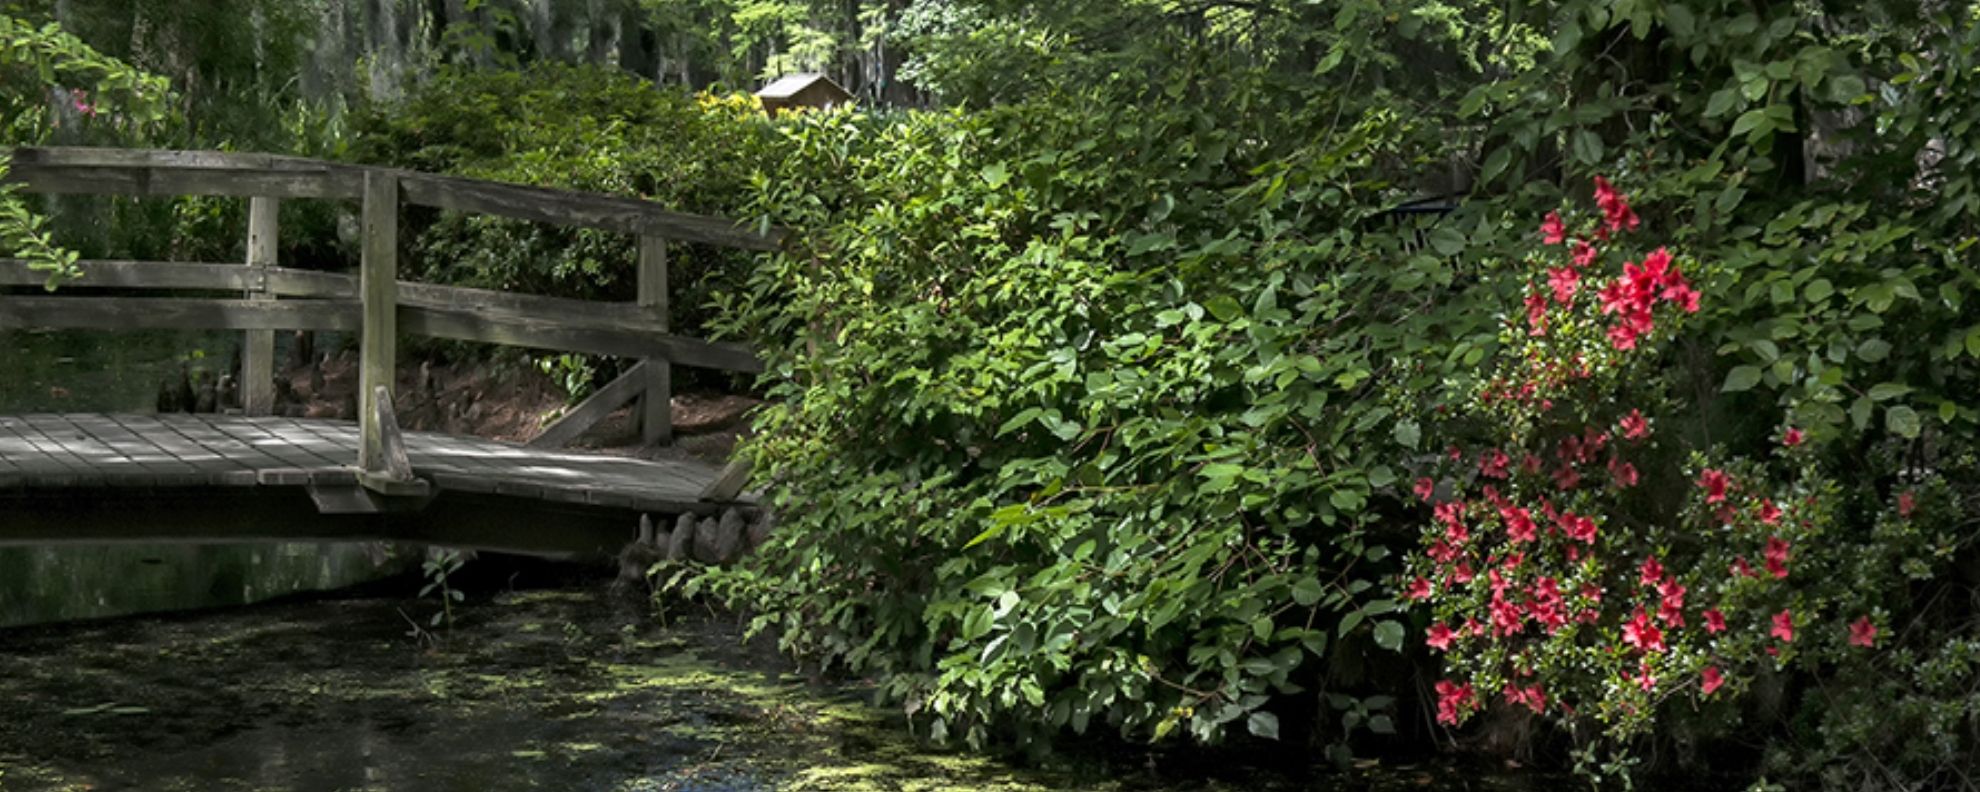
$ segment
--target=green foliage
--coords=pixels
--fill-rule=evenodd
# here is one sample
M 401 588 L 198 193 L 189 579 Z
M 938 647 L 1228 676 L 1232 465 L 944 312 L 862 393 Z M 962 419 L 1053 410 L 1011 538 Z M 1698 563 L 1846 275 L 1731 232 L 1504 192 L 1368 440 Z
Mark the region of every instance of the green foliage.
M 1178 732 L 1213 741 L 1232 728 L 1277 737 L 1280 721 L 1267 702 L 1319 682 L 1323 663 L 1334 667 L 1333 693 L 1360 689 L 1404 636 L 1393 599 L 1376 584 L 1394 564 L 1376 510 L 1413 445 L 1377 396 L 1379 382 L 1412 375 L 1399 367 L 1407 351 L 1485 326 L 1456 309 L 1427 322 L 1422 309 L 1447 295 L 1453 269 L 1428 252 L 1409 259 L 1412 270 L 1377 276 L 1371 264 L 1399 257 L 1400 239 L 1376 216 L 1389 157 L 1413 132 L 1390 114 L 1370 113 L 1323 145 L 1271 151 L 1184 109 L 1122 109 L 1096 116 L 1085 94 L 971 114 L 916 115 L 888 122 L 842 114 L 813 117 L 787 128 L 789 157 L 759 186 L 763 212 L 811 232 L 815 245 L 760 270 L 749 292 L 726 304 L 731 328 L 766 345 L 777 396 L 749 450 L 776 484 L 781 530 L 747 570 L 708 572 L 702 583 L 763 611 L 758 624 L 779 626 L 787 645 L 863 672 L 879 672 L 928 734 L 980 743 L 1009 732 L 1025 742 L 1103 727 L 1147 739 Z M 1393 697 L 1368 705 L 1348 696 L 1367 728 L 1393 727 Z M 1470 365 L 1461 351 L 1437 368 Z
M 430 618 L 428 627 L 444 626 L 451 631 L 454 623 L 453 604 L 464 600 L 464 593 L 450 585 L 450 577 L 459 572 L 466 562 L 466 557 L 459 551 L 448 548 L 440 548 L 429 552 L 422 564 L 422 574 L 430 581 L 420 589 L 418 596 L 423 597 L 436 593 L 443 607 Z
M 541 65 L 517 72 L 444 68 L 399 104 L 372 106 L 354 125 L 358 141 L 348 155 L 359 161 L 504 182 L 644 198 L 678 211 L 720 215 L 737 215 L 752 173 L 768 171 L 770 129 L 748 98 L 692 95 L 601 68 Z M 626 235 L 447 213 L 414 216 L 412 224 L 418 240 L 408 274 L 424 281 L 591 299 L 632 300 L 635 287 L 635 241 Z M 700 332 L 711 294 L 739 282 L 751 259 L 747 253 L 675 244 L 670 251 L 671 328 L 690 335 Z
M 0 15 L 0 123 L 7 145 L 42 143 L 64 119 L 73 127 L 95 124 L 110 128 L 112 134 L 135 134 L 152 126 L 165 117 L 165 103 L 171 96 L 169 83 L 102 54 L 53 23 L 37 26 L 10 15 Z M 0 241 L 11 254 L 29 260 L 31 267 L 49 273 L 45 286 L 52 291 L 61 283 L 81 277 L 77 253 L 57 245 L 43 218 L 28 207 L 17 194 L 18 184 L 0 185 Z M 7 158 L 0 155 L 0 177 L 5 175 Z

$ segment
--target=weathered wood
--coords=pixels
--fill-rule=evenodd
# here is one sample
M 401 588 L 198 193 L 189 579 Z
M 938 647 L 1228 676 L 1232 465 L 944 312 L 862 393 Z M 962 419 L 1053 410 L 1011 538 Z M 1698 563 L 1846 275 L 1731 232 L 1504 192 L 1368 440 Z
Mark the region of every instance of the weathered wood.
M 389 401 L 396 365 L 397 321 L 396 287 L 399 193 L 396 175 L 375 171 L 366 173 L 362 214 L 362 257 L 360 278 L 363 308 L 363 334 L 360 341 L 360 438 L 358 470 L 379 471 L 387 468 L 377 401 Z
M 642 362 L 601 388 L 547 427 L 539 435 L 528 442 L 527 446 L 541 448 L 561 448 L 619 408 L 640 395 L 645 384 L 647 363 Z
M 352 331 L 362 329 L 361 310 L 357 300 L 263 301 L 175 298 L 57 296 L 0 297 L 0 329 L 46 328 L 92 328 L 116 330 L 149 329 L 298 329 Z M 243 269 L 238 265 L 227 265 L 234 269 Z
M 400 481 L 412 481 L 414 476 L 389 392 L 385 386 L 377 386 L 375 396 L 376 419 L 380 430 L 381 468 L 365 468 L 364 473 L 382 475 Z
M 393 173 L 407 203 L 633 234 L 651 234 L 683 241 L 762 251 L 778 250 L 789 230 L 774 226 L 759 226 L 723 218 L 668 211 L 642 200 L 257 153 L 107 149 L 76 147 L 23 147 L 15 149 L 8 179 L 32 192 L 125 194 L 142 196 L 211 195 L 360 199 L 368 174 Z
M 645 373 L 640 407 L 637 413 L 643 442 L 647 444 L 669 444 L 673 442 L 672 411 L 671 362 L 665 357 L 647 358 L 641 366 Z M 639 252 L 637 286 L 637 303 L 651 313 L 654 330 L 665 334 L 670 328 L 670 306 L 667 245 L 666 239 L 643 234 L 639 239 Z
M 235 264 L 114 260 L 82 260 L 77 263 L 84 273 L 81 279 L 63 284 L 64 290 L 100 288 L 126 288 L 231 291 L 241 292 L 253 288 L 257 281 L 252 271 Z M 269 266 L 264 269 L 268 293 L 283 297 L 335 298 L 358 299 L 358 279 L 347 275 Z M 0 259 L 0 286 L 41 286 L 47 279 L 46 273 L 32 269 L 25 259 Z M 489 294 L 503 294 L 479 290 L 466 290 Z M 608 308 L 622 304 L 607 303 Z
M 9 181 L 21 183 L 26 192 L 53 194 L 112 194 L 142 197 L 164 197 L 188 195 L 212 196 L 347 199 L 353 197 L 350 185 L 356 179 L 327 171 L 315 174 L 268 171 L 221 171 L 93 168 L 46 168 L 30 166 L 10 170 Z
M 678 364 L 749 373 L 763 372 L 763 362 L 746 346 L 653 333 L 642 324 L 622 321 L 614 316 L 573 316 L 561 320 L 541 315 L 451 307 L 441 308 L 400 303 L 396 322 L 405 332 L 458 340 L 636 358 L 666 357 Z M 260 301 L 184 298 L 55 296 L 0 297 L 0 329 L 52 328 L 145 329 L 297 329 L 352 332 L 364 328 L 360 302 L 349 299 Z
M 457 211 L 480 213 L 569 226 L 583 226 L 630 234 L 650 234 L 683 241 L 770 252 L 779 249 L 788 231 L 774 226 L 760 230 L 732 220 L 667 211 L 641 200 L 407 172 L 401 176 L 407 202 Z
M 63 284 L 63 290 L 104 287 L 125 288 L 198 289 L 244 291 L 251 287 L 252 277 L 243 267 L 235 264 L 218 264 L 109 260 L 83 260 L 78 262 L 84 278 Z M 22 259 L 0 259 L 0 286 L 41 286 L 47 279 L 47 273 L 31 269 L 29 261 Z
M 700 499 L 707 501 L 733 501 L 739 496 L 748 481 L 751 466 L 746 459 L 738 459 L 727 463 L 714 480 L 705 487 L 700 494 Z
M 555 320 L 509 312 L 400 305 L 401 326 L 406 332 L 449 339 L 637 358 L 665 357 L 677 365 L 689 365 L 748 373 L 762 373 L 764 365 L 751 349 L 737 344 L 712 342 L 655 333 L 642 327 L 617 325 L 603 318 L 571 317 Z
M 236 152 L 139 150 L 76 147 L 24 147 L 15 149 L 8 181 L 22 183 L 29 192 L 121 194 L 143 196 L 213 195 L 356 199 L 360 194 L 363 167 L 287 156 Z
M 250 198 L 246 266 L 249 270 L 249 286 L 245 291 L 249 301 L 273 300 L 267 289 L 267 269 L 277 262 L 279 202 L 273 198 L 257 196 Z M 245 330 L 240 388 L 245 413 L 252 416 L 270 414 L 274 405 L 274 333 L 272 329 Z

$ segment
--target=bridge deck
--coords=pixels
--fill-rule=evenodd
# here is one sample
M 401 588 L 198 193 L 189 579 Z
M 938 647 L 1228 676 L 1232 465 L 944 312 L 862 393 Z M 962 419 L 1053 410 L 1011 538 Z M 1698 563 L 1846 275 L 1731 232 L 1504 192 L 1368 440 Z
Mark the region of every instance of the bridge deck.
M 223 540 L 229 538 L 337 539 L 392 538 L 546 554 L 610 555 L 637 533 L 638 513 L 651 513 L 664 527 L 679 513 L 710 515 L 744 504 L 702 501 L 699 495 L 720 471 L 697 462 L 637 459 L 551 451 L 464 436 L 409 432 L 403 436 L 414 474 L 431 483 L 435 498 L 416 514 L 331 514 L 311 499 L 326 491 L 356 491 L 358 427 L 351 423 L 284 418 L 170 414 L 0 414 L 0 543 L 55 541 Z
M 244 487 L 294 485 L 356 485 L 358 426 L 351 423 L 286 418 L 207 415 L 31 414 L 0 416 L 0 492 L 25 488 L 112 487 Z M 406 432 L 406 446 L 415 474 L 442 490 L 493 494 L 621 509 L 674 513 L 700 510 L 699 492 L 716 478 L 719 469 L 694 462 L 638 459 L 548 451 L 471 437 Z

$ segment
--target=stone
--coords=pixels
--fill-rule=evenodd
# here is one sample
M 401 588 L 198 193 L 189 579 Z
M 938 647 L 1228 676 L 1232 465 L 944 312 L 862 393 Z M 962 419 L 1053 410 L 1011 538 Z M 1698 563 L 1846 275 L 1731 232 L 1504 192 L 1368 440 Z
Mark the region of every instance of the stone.
M 720 559 L 719 563 L 728 564 L 740 559 L 745 551 L 746 533 L 746 520 L 737 508 L 729 508 L 724 511 L 719 520 L 715 534 L 715 550 Z
M 690 550 L 693 546 L 696 532 L 696 522 L 693 514 L 685 513 L 679 517 L 666 546 L 665 558 L 674 561 L 683 561 L 688 559 Z
M 708 517 L 699 521 L 696 526 L 694 540 L 691 547 L 692 557 L 701 563 L 714 565 L 722 563 L 719 551 L 719 542 L 717 534 L 719 530 L 719 520 L 715 517 Z
M 747 529 L 747 548 L 752 551 L 766 543 L 772 534 L 775 527 L 775 516 L 772 510 L 766 508 L 759 511 L 755 520 L 751 522 Z

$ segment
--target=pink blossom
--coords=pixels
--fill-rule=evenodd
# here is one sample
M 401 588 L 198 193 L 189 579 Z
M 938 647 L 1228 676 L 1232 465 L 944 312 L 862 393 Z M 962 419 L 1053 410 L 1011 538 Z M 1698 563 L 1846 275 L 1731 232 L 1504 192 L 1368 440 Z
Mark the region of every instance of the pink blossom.
M 1515 507 L 1501 510 L 1501 516 L 1505 522 L 1509 537 L 1516 542 L 1533 542 L 1536 538 L 1536 528 L 1527 509 Z
M 1790 610 L 1784 610 L 1772 617 L 1772 627 L 1770 631 L 1770 636 L 1779 638 L 1784 642 L 1792 642 L 1794 638 L 1794 626 Z
M 1413 600 L 1422 600 L 1427 599 L 1431 596 L 1432 588 L 1430 581 L 1422 576 L 1417 576 L 1405 590 L 1404 597 Z
M 1849 643 L 1854 646 L 1869 647 L 1874 647 L 1877 629 L 1866 615 L 1848 626 L 1850 631 Z
M 1644 609 L 1639 608 L 1634 617 L 1623 625 L 1623 643 L 1650 652 L 1662 652 L 1665 648 L 1663 634 L 1650 620 Z
M 1789 544 L 1777 536 L 1770 536 L 1764 549 L 1765 567 L 1775 578 L 1783 578 L 1787 576 L 1788 572 L 1785 565 L 1789 557 Z
M 1716 609 L 1709 609 L 1704 612 L 1705 626 L 1708 634 L 1713 634 L 1727 630 L 1723 614 Z
M 1475 703 L 1475 692 L 1470 684 L 1459 685 L 1449 680 L 1440 680 L 1435 687 L 1438 697 L 1438 721 L 1450 725 L 1456 725 L 1465 709 Z
M 1663 579 L 1665 572 L 1664 568 L 1654 555 L 1644 561 L 1640 568 L 1640 580 L 1643 585 L 1652 586 L 1659 584 Z
M 1555 302 L 1565 306 L 1571 304 L 1579 285 L 1580 275 L 1575 269 L 1567 267 L 1549 268 L 1549 283 Z
M 1804 441 L 1804 435 L 1801 429 L 1795 428 L 1789 428 L 1785 434 L 1783 440 L 1784 445 L 1788 447 L 1795 447 L 1801 445 Z
M 1720 671 L 1714 666 L 1707 666 L 1701 674 L 1702 678 L 1701 692 L 1706 695 L 1710 695 L 1723 685 L 1724 681 Z
M 1619 425 L 1623 432 L 1625 439 L 1636 440 L 1646 437 L 1649 432 L 1647 422 L 1641 414 L 1639 410 L 1633 409 L 1629 415 L 1625 416 L 1620 420 Z
M 1772 525 L 1776 524 L 1783 512 L 1770 500 L 1763 500 L 1758 513 L 1758 518 L 1763 524 Z
M 1426 641 L 1427 645 L 1440 651 L 1447 651 L 1456 636 L 1446 624 L 1439 622 L 1429 628 Z
M 1700 487 L 1705 489 L 1707 494 L 1705 502 L 1709 504 L 1724 501 L 1726 497 L 1726 491 L 1730 483 L 1728 478 L 1723 471 L 1712 469 L 1705 469 L 1701 474 L 1697 482 Z
M 1565 239 L 1566 230 L 1563 221 L 1557 212 L 1549 212 L 1544 219 L 1541 228 L 1543 236 L 1543 244 L 1553 245 L 1562 243 Z

